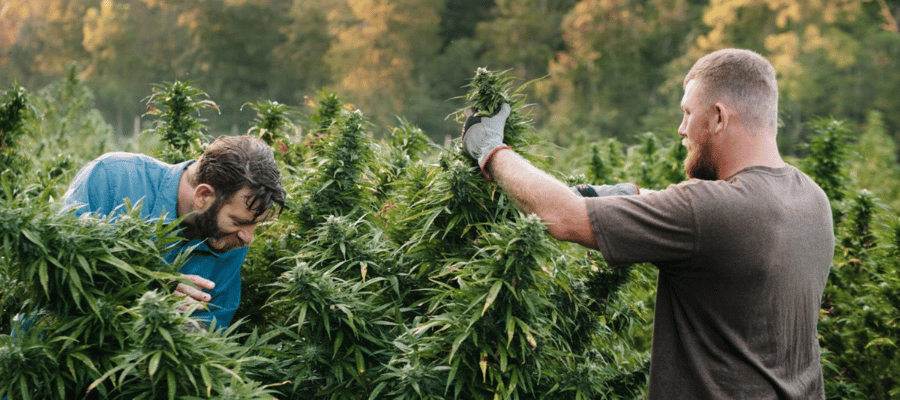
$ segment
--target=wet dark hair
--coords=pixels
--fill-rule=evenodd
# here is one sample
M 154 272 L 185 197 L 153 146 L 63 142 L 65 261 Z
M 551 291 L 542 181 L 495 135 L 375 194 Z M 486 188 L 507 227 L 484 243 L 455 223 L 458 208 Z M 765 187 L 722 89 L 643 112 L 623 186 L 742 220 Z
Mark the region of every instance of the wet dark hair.
M 276 206 L 275 215 L 279 214 L 283 209 L 286 194 L 281 182 L 281 177 L 274 159 L 272 149 L 260 139 L 250 136 L 220 136 L 209 145 L 199 159 L 197 171 L 191 185 L 208 184 L 216 191 L 218 201 L 229 201 L 235 193 L 246 187 L 251 192 L 246 199 L 248 209 L 254 210 L 254 218 L 257 218 Z

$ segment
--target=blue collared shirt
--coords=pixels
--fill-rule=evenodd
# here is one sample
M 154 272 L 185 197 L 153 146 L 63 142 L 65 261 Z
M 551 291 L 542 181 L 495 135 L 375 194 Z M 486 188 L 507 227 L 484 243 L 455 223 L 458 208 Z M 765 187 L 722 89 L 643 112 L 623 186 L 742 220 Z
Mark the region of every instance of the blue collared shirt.
M 163 219 L 167 223 L 177 219 L 178 188 L 182 173 L 194 160 L 172 165 L 141 154 L 116 152 L 105 154 L 85 165 L 78 173 L 63 197 L 66 207 L 76 207 L 76 214 L 118 215 L 125 212 L 124 201 L 129 198 L 133 205 L 141 201 L 141 216 L 149 220 Z M 178 271 L 183 274 L 194 274 L 215 282 L 215 288 L 208 291 L 212 299 L 208 311 L 197 312 L 193 315 L 208 324 L 223 327 L 228 326 L 240 302 L 241 290 L 240 268 L 248 251 L 247 247 L 237 248 L 224 253 L 216 253 L 199 240 L 192 240 L 179 245 L 165 256 L 169 263 L 184 250 L 196 245 L 187 263 Z

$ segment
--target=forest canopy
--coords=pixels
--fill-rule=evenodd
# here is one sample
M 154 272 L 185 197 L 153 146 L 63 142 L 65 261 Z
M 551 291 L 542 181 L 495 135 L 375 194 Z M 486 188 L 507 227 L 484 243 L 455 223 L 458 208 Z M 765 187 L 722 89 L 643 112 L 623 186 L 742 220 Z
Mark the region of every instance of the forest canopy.
M 118 135 L 126 136 L 145 128 L 146 99 L 154 82 L 189 81 L 205 90 L 221 106 L 211 125 L 214 135 L 246 131 L 253 114 L 244 104 L 253 99 L 271 99 L 287 105 L 302 105 L 321 88 L 331 88 L 368 113 L 379 125 L 393 124 L 399 116 L 420 127 L 437 143 L 459 129 L 449 116 L 464 104 L 458 95 L 478 66 L 507 71 L 526 84 L 536 128 L 546 132 L 558 144 L 567 145 L 582 137 L 592 141 L 606 136 L 634 144 L 640 132 L 670 133 L 678 124 L 682 74 L 701 54 L 724 47 L 746 47 L 767 56 L 776 67 L 781 84 L 782 151 L 790 155 L 809 133 L 808 121 L 814 116 L 831 116 L 862 126 L 869 111 L 881 111 L 887 132 L 896 139 L 900 130 L 900 73 L 900 2 L 893 0 L 539 0 L 217 0 L 195 1 L 169 0 L 7 0 L 0 8 L 0 81 L 38 89 L 74 70 L 95 92 L 97 105 Z

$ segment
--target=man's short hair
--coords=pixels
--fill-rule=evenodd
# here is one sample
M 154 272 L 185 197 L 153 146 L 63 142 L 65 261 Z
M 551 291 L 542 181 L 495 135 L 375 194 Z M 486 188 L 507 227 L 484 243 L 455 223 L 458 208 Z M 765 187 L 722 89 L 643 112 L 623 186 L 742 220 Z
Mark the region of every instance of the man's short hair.
M 778 89 L 775 71 L 771 63 L 759 54 L 750 50 L 734 49 L 724 49 L 709 54 L 699 59 L 684 78 L 684 87 L 691 80 L 696 80 L 701 98 L 707 107 L 720 100 L 733 106 L 738 114 L 747 121 L 750 127 L 756 126 L 770 129 L 774 132 L 777 128 L 778 110 Z
M 191 185 L 208 184 L 213 187 L 217 195 L 217 201 L 228 201 L 237 192 L 246 187 L 249 188 L 250 193 L 246 201 L 248 209 L 254 210 L 254 219 L 267 212 L 275 205 L 279 206 L 277 212 L 283 209 L 286 194 L 281 182 L 281 176 L 274 159 L 272 149 L 260 139 L 250 136 L 220 136 L 213 141 L 199 158 L 197 172 Z

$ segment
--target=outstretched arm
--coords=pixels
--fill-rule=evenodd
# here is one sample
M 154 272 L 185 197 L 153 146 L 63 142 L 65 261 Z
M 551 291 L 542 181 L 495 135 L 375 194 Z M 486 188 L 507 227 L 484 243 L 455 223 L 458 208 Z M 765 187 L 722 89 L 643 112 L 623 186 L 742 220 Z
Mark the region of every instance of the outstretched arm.
M 549 233 L 557 239 L 573 242 L 592 248 L 596 248 L 596 243 L 588 216 L 584 198 L 576 195 L 563 183 L 535 167 L 529 162 L 510 149 L 500 149 L 488 161 L 485 168 L 519 209 L 527 213 L 534 213 L 547 224 Z
M 562 183 L 535 167 L 504 144 L 504 127 L 511 110 L 509 104 L 503 104 L 497 112 L 489 117 L 476 116 L 474 112 L 467 113 L 468 117 L 464 126 L 462 138 L 464 149 L 468 155 L 477 161 L 486 179 L 497 181 L 504 191 L 523 212 L 536 214 L 546 224 L 551 235 L 558 239 L 578 243 L 592 248 L 596 246 L 588 215 L 584 198 L 577 195 Z

